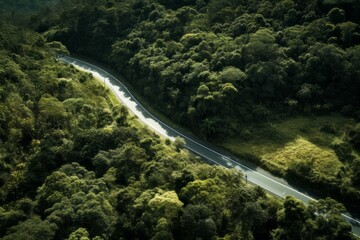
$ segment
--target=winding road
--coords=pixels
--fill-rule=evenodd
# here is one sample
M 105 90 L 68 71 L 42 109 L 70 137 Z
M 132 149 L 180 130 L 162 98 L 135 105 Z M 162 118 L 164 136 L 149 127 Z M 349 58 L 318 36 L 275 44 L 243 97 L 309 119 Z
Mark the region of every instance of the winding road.
M 126 106 L 143 122 L 159 134 L 172 140 L 176 137 L 182 137 L 185 141 L 185 147 L 192 152 L 200 156 L 209 163 L 221 165 L 225 167 L 238 169 L 244 173 L 248 181 L 265 189 L 270 193 L 279 197 L 284 198 L 287 196 L 293 196 L 301 200 L 306 204 L 310 201 L 316 199 L 308 194 L 290 185 L 283 179 L 276 177 L 260 168 L 250 163 L 237 158 L 201 140 L 177 130 L 163 122 L 156 117 L 141 105 L 123 83 L 115 77 L 106 71 L 92 64 L 73 57 L 63 56 L 58 60 L 72 65 L 84 71 L 91 73 L 96 77 L 100 78 L 107 87 L 112 90 L 118 99 Z M 351 224 L 353 234 L 360 236 L 360 221 L 351 217 L 350 214 L 342 214 L 346 221 Z

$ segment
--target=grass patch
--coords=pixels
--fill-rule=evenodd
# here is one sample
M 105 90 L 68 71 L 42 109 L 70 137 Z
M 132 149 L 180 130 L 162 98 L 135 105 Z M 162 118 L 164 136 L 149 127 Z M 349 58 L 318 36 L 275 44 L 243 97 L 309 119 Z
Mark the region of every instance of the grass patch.
M 334 178 L 337 174 L 340 169 L 343 165 L 337 156 L 334 150 L 323 147 L 318 146 L 301 137 L 294 141 L 290 142 L 283 147 L 274 152 L 268 153 L 261 156 L 262 160 L 270 163 L 286 171 L 290 167 L 296 166 L 301 164 L 310 167 L 315 175 L 323 176 L 325 178 Z
M 224 138 L 215 142 L 215 144 L 228 150 L 238 156 L 260 164 L 268 170 L 279 175 L 285 175 L 287 170 L 295 164 L 304 164 L 311 167 L 314 174 L 322 177 L 328 179 L 335 177 L 339 170 L 343 165 L 336 154 L 331 148 L 332 144 L 342 138 L 345 126 L 352 121 L 337 114 L 324 116 L 314 117 L 298 117 L 284 120 L 279 122 L 245 127 L 247 132 L 250 132 L 250 137 L 244 138 L 240 136 Z

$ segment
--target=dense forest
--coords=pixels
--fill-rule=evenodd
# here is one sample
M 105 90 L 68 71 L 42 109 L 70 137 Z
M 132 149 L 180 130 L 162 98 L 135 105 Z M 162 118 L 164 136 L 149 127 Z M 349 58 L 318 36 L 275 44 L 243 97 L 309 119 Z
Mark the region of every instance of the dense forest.
M 307 206 L 295 198 L 278 199 L 268 195 L 262 188 L 248 184 L 240 171 L 205 164 L 182 147 L 181 139 L 174 142 L 160 138 L 145 127 L 120 104 L 110 91 L 91 75 L 57 61 L 56 56 L 60 54 L 78 53 L 110 65 L 128 79 L 128 83 L 164 114 L 203 137 L 212 140 L 237 135 L 248 137 L 247 126 L 251 123 L 261 123 L 284 117 L 340 112 L 353 121 L 345 130 L 336 129 L 331 124 L 322 126 L 322 132 L 340 137 L 334 147 L 334 156 L 341 160 L 336 177 L 322 178 L 308 165 L 296 165 L 288 170 L 294 176 L 326 189 L 345 204 L 355 209 L 360 196 L 360 160 L 358 153 L 360 146 L 360 98 L 360 35 L 359 28 L 360 4 L 356 1 L 326 0 L 322 1 L 202 0 L 171 1 L 139 0 L 130 1 L 88 0 L 40 1 L 0 1 L 0 6 L 6 10 L 0 21 L 0 239 L 8 240 L 57 239 L 235 239 L 324 239 L 339 240 L 354 239 L 349 226 L 340 215 L 346 211 L 343 205 L 330 198 L 311 203 Z M 30 15 L 20 26 L 15 10 Z M 38 13 L 33 13 L 46 2 L 50 4 Z M 302 139 L 298 145 L 308 145 Z
M 261 189 L 246 184 L 240 172 L 202 163 L 186 152 L 178 142 L 165 141 L 138 124 L 137 120 L 128 113 L 103 86 L 90 75 L 56 61 L 55 54 L 67 54 L 66 48 L 59 42 L 47 42 L 42 35 L 1 21 L 0 28 L 1 64 L 0 79 L 1 83 L 0 152 L 0 187 L 0 237 L 5 240 L 58 239 L 210 239 L 306 239 L 320 237 L 331 239 L 352 239 L 349 226 L 339 214 L 346 210 L 342 205 L 329 198 L 306 206 L 291 196 L 282 201 L 269 196 Z
M 39 15 L 33 17 L 32 27 L 43 34 L 48 41 L 62 41 L 71 52 L 87 56 L 111 66 L 124 76 L 132 87 L 161 113 L 200 136 L 232 151 L 242 158 L 246 158 L 279 175 L 303 185 L 316 186 L 318 194 L 335 197 L 360 214 L 359 204 L 360 196 L 360 104 L 360 5 L 359 1 L 327 0 L 308 1 L 298 0 L 267 1 L 261 0 L 162 1 L 158 0 L 108 1 L 103 0 L 91 1 L 82 0 L 59 6 L 45 16 Z M 282 132 L 295 132 L 293 128 L 277 131 L 276 127 L 282 119 L 297 116 L 323 116 L 334 112 L 351 121 L 339 121 L 329 118 L 316 128 L 311 123 L 298 129 L 298 135 L 289 137 Z M 264 142 L 260 149 L 259 142 Z
M 163 1 L 145 0 L 123 1 L 81 1 L 57 15 L 52 17 L 53 21 L 46 21 L 38 25 L 38 30 L 42 30 L 48 39 L 61 40 L 71 51 L 94 57 L 110 64 L 123 74 L 138 91 L 172 119 L 208 138 L 225 134 L 239 134 L 242 122 L 261 121 L 285 114 L 326 112 L 335 110 L 359 119 L 359 111 L 360 67 L 359 54 L 360 33 L 359 29 L 360 3 L 356 1 L 294 1 L 290 0 L 276 1 L 255 0 L 251 1 L 216 0 L 208 1 Z

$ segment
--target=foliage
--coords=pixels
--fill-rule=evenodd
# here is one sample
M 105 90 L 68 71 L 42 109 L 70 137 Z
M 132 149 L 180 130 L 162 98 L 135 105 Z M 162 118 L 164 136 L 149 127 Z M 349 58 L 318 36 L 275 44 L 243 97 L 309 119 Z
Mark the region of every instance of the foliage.
M 291 1 L 239 1 L 224 0 L 202 1 L 114 1 L 66 0 L 53 16 L 32 16 L 33 24 L 43 35 L 0 21 L 0 60 L 3 67 L 0 71 L 0 188 L 0 237 L 4 239 L 296 239 L 323 238 L 352 239 L 350 227 L 340 215 L 345 208 L 329 198 L 306 206 L 290 196 L 284 201 L 269 196 L 260 188 L 248 185 L 237 170 L 203 164 L 184 149 L 184 139 L 177 139 L 173 144 L 151 134 L 132 119 L 107 90 L 91 76 L 56 61 L 55 54 L 68 52 L 60 41 L 72 50 L 108 61 L 116 68 L 122 70 L 135 87 L 145 96 L 154 100 L 158 108 L 178 121 L 197 130 L 205 137 L 238 133 L 245 122 L 270 118 L 286 108 L 285 99 L 292 99 L 298 103 L 298 112 L 327 110 L 328 103 L 337 109 L 349 106 L 357 110 L 358 58 L 356 21 L 345 14 L 347 22 L 339 21 L 339 11 L 330 14 L 319 12 L 314 3 L 295 4 Z M 357 128 L 350 127 L 347 143 L 357 147 Z M 354 168 L 354 185 L 358 184 L 358 170 Z M 344 189 L 354 196 L 358 193 L 351 187 Z M 344 88 L 352 97 L 343 97 Z

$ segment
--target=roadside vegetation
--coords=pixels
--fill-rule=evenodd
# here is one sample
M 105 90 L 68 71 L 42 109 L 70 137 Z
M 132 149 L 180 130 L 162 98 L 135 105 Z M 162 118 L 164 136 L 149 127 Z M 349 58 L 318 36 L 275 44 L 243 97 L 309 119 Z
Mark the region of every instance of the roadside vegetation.
M 215 141 L 214 143 L 232 152 L 241 158 L 249 159 L 261 166 L 276 174 L 286 178 L 290 181 L 304 186 L 311 192 L 333 197 L 345 202 L 356 203 L 359 196 L 358 191 L 359 168 L 360 158 L 358 149 L 354 143 L 354 136 L 358 136 L 359 124 L 355 120 L 343 117 L 334 113 L 333 115 L 305 117 L 294 117 L 272 123 L 254 125 L 250 125 L 244 130 L 242 134 L 236 137 L 230 137 Z M 349 204 L 346 206 L 353 207 L 352 210 L 359 211 L 357 204 Z

